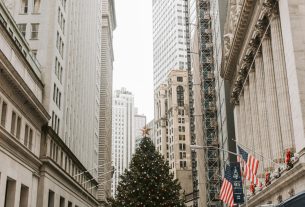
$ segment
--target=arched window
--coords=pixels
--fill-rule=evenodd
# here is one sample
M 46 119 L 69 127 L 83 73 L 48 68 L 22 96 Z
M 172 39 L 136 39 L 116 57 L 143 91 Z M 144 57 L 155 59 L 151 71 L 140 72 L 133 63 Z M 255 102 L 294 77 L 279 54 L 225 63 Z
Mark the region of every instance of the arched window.
M 178 86 L 177 89 L 177 102 L 178 106 L 182 106 L 180 107 L 184 106 L 184 90 L 182 86 Z

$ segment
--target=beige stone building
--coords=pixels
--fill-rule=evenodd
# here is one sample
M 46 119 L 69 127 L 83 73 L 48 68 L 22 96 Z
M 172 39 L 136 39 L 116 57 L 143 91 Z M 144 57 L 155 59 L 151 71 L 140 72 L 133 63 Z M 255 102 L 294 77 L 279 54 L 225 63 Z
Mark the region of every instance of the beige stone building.
M 276 204 L 289 198 L 294 194 L 305 190 L 304 184 L 305 162 L 304 154 L 305 148 L 304 119 L 305 115 L 304 70 L 305 32 L 304 28 L 305 12 L 305 2 L 301 0 L 265 0 L 261 1 L 247 0 L 230 0 L 224 38 L 224 58 L 221 76 L 231 82 L 231 101 L 234 105 L 235 129 L 237 142 L 243 145 L 260 160 L 259 175 L 263 175 L 265 171 L 272 171 L 280 167 L 282 176 L 278 178 L 273 177 L 270 185 L 249 199 L 248 206 L 257 206 L 268 203 Z M 288 149 L 295 153 L 294 166 L 291 170 L 287 171 L 283 163 L 285 154 Z
M 171 170 L 170 170 L 179 181 L 182 187 L 183 193 L 186 195 L 192 193 L 192 178 L 191 163 L 190 140 L 189 114 L 188 101 L 189 97 L 188 90 L 188 80 L 187 71 L 181 70 L 172 70 L 169 74 L 166 84 L 161 84 L 155 94 L 155 118 L 156 116 L 155 123 L 155 142 L 156 148 L 164 157 L 169 163 Z
M 52 207 L 56 206 L 65 207 L 85 206 L 87 207 L 98 206 L 97 193 L 97 182 L 74 154 L 67 146 L 58 135 L 56 130 L 47 124 L 51 117 L 43 105 L 43 98 L 45 91 L 42 75 L 41 67 L 17 25 L 2 1 L 0 1 L 0 118 L 0 206 L 11 207 Z

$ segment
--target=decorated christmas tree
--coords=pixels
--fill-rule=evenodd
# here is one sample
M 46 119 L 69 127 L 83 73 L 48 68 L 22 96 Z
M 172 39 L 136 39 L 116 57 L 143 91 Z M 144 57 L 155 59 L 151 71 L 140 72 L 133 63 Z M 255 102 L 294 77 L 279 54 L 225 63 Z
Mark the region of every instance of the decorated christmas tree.
M 132 159 L 129 170 L 125 170 L 124 174 L 121 176 L 121 180 L 118 186 L 117 191 L 116 199 L 111 202 L 113 207 L 176 207 L 185 206 L 183 201 L 180 197 L 179 191 L 181 190 L 180 184 L 178 183 L 177 179 L 174 180 L 173 174 L 169 172 L 169 165 L 163 158 L 160 153 L 157 152 L 150 138 L 144 137 L 141 142 Z

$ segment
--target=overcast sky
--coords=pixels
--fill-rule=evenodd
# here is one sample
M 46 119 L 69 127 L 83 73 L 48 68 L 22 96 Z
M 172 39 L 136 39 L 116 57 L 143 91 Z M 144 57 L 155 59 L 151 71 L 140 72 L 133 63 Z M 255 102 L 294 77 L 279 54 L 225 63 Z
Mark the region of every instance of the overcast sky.
M 115 58 L 114 65 L 114 90 L 125 87 L 134 94 L 135 100 L 135 106 L 139 108 L 139 113 L 147 116 L 147 122 L 153 118 L 153 71 L 152 24 L 152 0 L 115 0 L 117 23 L 117 27 L 114 33 L 114 54 Z

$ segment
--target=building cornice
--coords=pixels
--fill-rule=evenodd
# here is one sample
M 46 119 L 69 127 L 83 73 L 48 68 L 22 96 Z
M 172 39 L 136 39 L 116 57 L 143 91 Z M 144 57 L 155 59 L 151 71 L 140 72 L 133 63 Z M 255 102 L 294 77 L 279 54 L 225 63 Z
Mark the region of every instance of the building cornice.
M 241 13 L 240 13 L 236 27 L 233 33 L 233 39 L 231 44 L 230 45 L 230 49 L 229 54 L 220 72 L 221 77 L 222 77 L 229 80 L 233 77 L 238 56 L 240 50 L 245 37 L 246 31 L 247 31 L 249 22 L 250 22 L 253 9 L 256 2 L 256 0 L 244 0 L 242 7 Z
M 248 11 L 252 16 L 248 17 L 251 21 L 247 22 L 243 30 L 245 34 L 243 34 L 242 41 L 237 44 L 234 40 L 231 46 L 229 55 L 227 60 L 225 60 L 222 69 L 222 74 L 221 74 L 224 78 L 232 81 L 231 103 L 235 104 L 239 104 L 239 98 L 245 84 L 248 79 L 248 75 L 250 70 L 254 69 L 254 65 L 255 57 L 260 54 L 262 39 L 268 34 L 269 28 L 269 18 L 277 12 L 277 0 L 264 0 L 257 2 L 259 3 L 253 6 L 253 11 Z M 235 46 L 236 50 L 233 51 Z
M 15 87 L 27 100 L 27 103 L 31 105 L 38 113 L 39 117 L 44 121 L 42 122 L 47 122 L 50 118 L 50 116 L 42 104 L 35 95 L 24 80 L 11 64 L 4 54 L 0 51 L 0 74 L 2 75 L 6 75 L 7 77 Z M 40 90 L 43 90 L 43 85 L 39 84 L 40 86 Z

